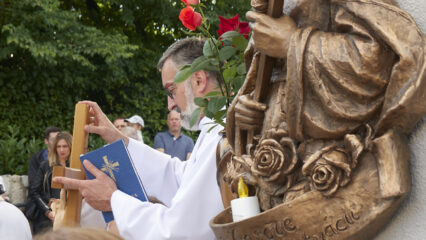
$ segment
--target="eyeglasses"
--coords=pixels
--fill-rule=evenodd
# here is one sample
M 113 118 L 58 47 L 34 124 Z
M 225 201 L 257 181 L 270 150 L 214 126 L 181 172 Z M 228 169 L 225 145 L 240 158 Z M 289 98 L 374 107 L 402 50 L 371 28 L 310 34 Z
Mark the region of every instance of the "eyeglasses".
M 172 99 L 174 99 L 174 94 L 173 92 L 176 88 L 175 84 L 172 82 L 170 83 L 169 83 L 164 86 L 164 90 L 167 95 Z

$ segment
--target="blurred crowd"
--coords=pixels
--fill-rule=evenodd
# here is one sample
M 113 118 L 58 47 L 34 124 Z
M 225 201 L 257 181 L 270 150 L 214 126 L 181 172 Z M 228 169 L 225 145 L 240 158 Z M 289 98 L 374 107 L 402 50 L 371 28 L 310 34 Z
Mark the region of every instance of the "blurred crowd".
M 17 204 L 18 207 L 8 201 L 5 184 L 0 175 L 0 233 L 3 239 L 34 239 L 58 239 L 65 239 L 64 234 L 70 236 L 80 236 L 74 239 L 121 239 L 118 234 L 114 235 L 105 231 L 110 225 L 106 224 L 100 211 L 94 209 L 83 200 L 80 223 L 82 227 L 77 229 L 69 228 L 62 228 L 58 231 L 52 232 L 53 225 L 56 213 L 55 206 L 60 204 L 61 194 L 65 194 L 64 190 L 52 188 L 52 174 L 54 166 L 69 167 L 72 148 L 72 135 L 54 126 L 48 126 L 44 132 L 44 138 L 45 148 L 33 154 L 28 163 L 28 176 L 29 184 L 27 200 L 25 204 Z M 154 140 L 154 148 L 161 152 L 168 154 L 172 157 L 176 157 L 183 161 L 189 158 L 194 146 L 193 140 L 181 132 L 180 113 L 171 110 L 167 120 L 168 130 L 157 134 Z M 120 117 L 113 120 L 114 126 L 126 136 L 144 143 L 142 131 L 145 125 L 142 116 L 134 115 L 128 118 Z

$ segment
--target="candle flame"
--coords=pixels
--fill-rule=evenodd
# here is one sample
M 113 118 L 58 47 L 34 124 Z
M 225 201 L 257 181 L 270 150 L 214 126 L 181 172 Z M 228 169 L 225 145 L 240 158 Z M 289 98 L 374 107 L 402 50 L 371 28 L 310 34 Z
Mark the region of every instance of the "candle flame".
M 238 186 L 238 190 L 239 198 L 248 197 L 248 188 L 244 182 L 242 177 L 239 178 Z

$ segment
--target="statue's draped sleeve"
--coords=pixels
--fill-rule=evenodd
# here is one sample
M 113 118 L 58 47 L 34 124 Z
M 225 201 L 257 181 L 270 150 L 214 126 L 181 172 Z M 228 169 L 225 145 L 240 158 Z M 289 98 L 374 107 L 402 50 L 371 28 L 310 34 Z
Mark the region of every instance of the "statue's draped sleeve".
M 330 19 L 328 32 L 318 29 L 313 26 L 299 28 L 292 36 L 287 57 L 287 79 L 285 107 L 290 136 L 300 141 L 306 138 L 339 138 L 367 123 L 374 125 L 377 133 L 381 133 L 392 127 L 404 132 L 410 131 L 412 127 L 425 113 L 426 108 L 424 71 L 425 67 L 425 45 L 424 36 L 410 16 L 392 5 L 363 0 L 353 1 L 330 1 Z

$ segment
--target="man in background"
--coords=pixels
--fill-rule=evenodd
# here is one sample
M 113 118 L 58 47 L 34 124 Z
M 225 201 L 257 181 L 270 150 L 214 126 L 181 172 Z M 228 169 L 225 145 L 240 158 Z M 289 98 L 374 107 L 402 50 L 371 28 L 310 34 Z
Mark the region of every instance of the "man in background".
M 189 137 L 181 133 L 181 122 L 180 113 L 172 109 L 168 115 L 167 126 L 168 124 L 169 131 L 161 132 L 156 135 L 154 139 L 154 148 L 157 150 L 165 153 L 171 155 L 171 157 L 177 157 L 183 161 L 189 159 L 190 155 L 194 146 L 193 140 Z
M 123 128 L 119 131 L 121 132 L 126 136 L 133 139 L 138 140 L 139 140 L 138 131 L 137 129 L 130 126 L 127 126 Z
M 124 121 L 128 123 L 128 126 L 135 128 L 137 131 L 138 139 L 136 140 L 143 142 L 141 143 L 145 142 L 143 140 L 142 132 L 141 131 L 144 126 L 144 120 L 138 115 L 133 115 L 133 116 L 124 120 Z
M 124 118 L 123 117 L 120 117 L 116 118 L 113 122 L 114 126 L 119 130 L 121 131 L 123 128 L 127 127 L 127 123 L 126 123 Z
M 49 143 L 52 143 L 57 134 L 61 131 L 58 127 L 50 126 L 45 129 L 44 134 L 44 142 L 47 148 L 43 149 L 36 153 L 30 158 L 28 166 L 28 176 L 29 184 L 31 185 L 38 170 L 41 162 L 45 160 L 48 160 L 48 149 Z
M 36 153 L 30 158 L 28 166 L 28 174 L 29 188 L 33 185 L 36 180 L 36 176 L 42 162 L 48 160 L 48 152 L 51 147 L 48 146 L 52 144 L 56 136 L 61 130 L 58 127 L 50 126 L 45 129 L 44 134 L 44 143 L 48 147 Z M 40 211 L 36 211 L 37 204 L 28 197 L 25 209 L 25 214 L 28 219 L 34 222 L 37 221 L 44 216 Z M 37 232 L 36 228 L 37 224 L 33 224 L 33 232 Z

